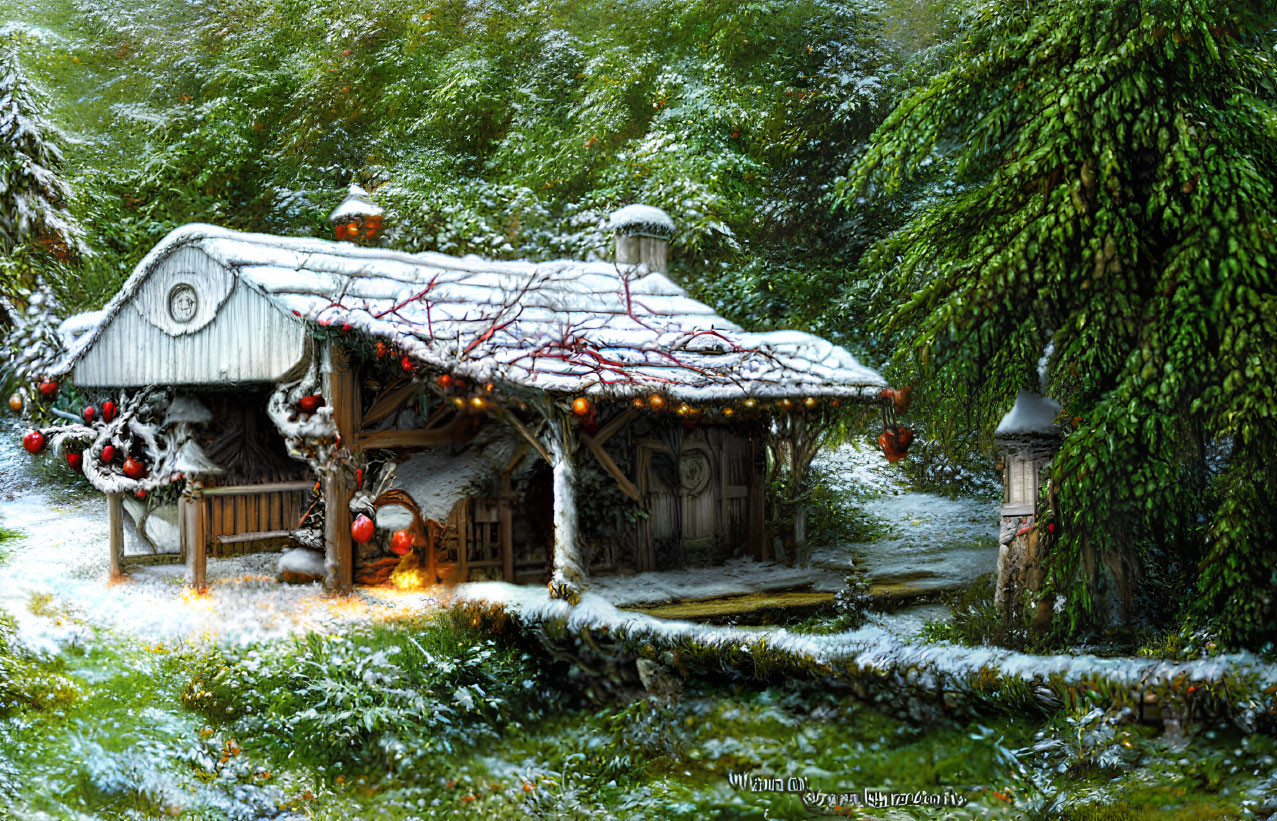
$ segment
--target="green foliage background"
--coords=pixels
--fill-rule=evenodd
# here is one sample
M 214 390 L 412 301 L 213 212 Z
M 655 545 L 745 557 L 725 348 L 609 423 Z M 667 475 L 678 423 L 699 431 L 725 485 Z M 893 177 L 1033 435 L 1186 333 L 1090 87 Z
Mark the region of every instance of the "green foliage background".
M 936 29 L 947 16 L 908 4 L 887 23 L 872 3 L 781 2 L 461 3 L 305 3 L 277 0 L 248 7 L 220 0 L 149 5 L 95 0 L 41 0 L 26 20 L 61 19 L 59 40 L 17 33 L 28 69 L 57 93 L 57 116 L 80 141 L 69 152 L 78 211 L 101 256 L 60 294 L 71 307 L 95 307 L 157 238 L 178 223 L 203 220 L 248 230 L 327 235 L 324 218 L 352 179 L 373 187 L 391 214 L 387 242 L 399 248 L 529 258 L 608 255 L 611 238 L 600 228 L 610 210 L 636 200 L 666 208 L 680 226 L 673 255 L 677 275 L 731 312 L 754 322 L 823 325 L 851 337 L 842 322 L 830 322 L 822 299 L 848 282 L 847 267 L 875 234 L 876 218 L 834 216 L 829 207 L 830 180 L 842 173 L 886 112 L 917 37 L 902 45 L 889 38 L 912 14 Z
M 1064 403 L 1067 438 L 1052 468 L 1054 521 L 1048 595 L 1063 595 L 1068 606 L 1055 629 L 1073 637 L 1092 625 L 1126 621 L 1134 610 L 1167 611 L 1187 601 L 1198 618 L 1209 618 L 1230 642 L 1268 642 L 1277 616 L 1277 554 L 1271 537 L 1277 457 L 1277 298 L 1269 260 L 1277 219 L 1277 78 L 1272 65 L 1277 13 L 1268 3 L 1093 2 L 990 4 L 974 17 L 948 68 L 910 92 L 883 125 L 841 192 L 844 203 L 897 190 L 904 181 L 941 163 L 956 185 L 871 252 L 863 270 L 883 277 L 895 294 L 885 300 L 897 374 L 910 374 L 951 407 L 1005 408 L 1017 387 L 1036 387 L 1036 361 L 1050 342 L 1050 393 Z

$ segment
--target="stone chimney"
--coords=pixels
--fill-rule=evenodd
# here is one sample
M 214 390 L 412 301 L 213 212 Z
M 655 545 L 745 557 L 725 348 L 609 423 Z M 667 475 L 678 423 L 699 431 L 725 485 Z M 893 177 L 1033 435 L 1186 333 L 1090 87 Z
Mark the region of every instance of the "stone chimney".
M 669 241 L 675 230 L 674 223 L 667 213 L 658 208 L 640 204 L 632 204 L 619 209 L 611 215 L 609 222 L 615 233 L 615 259 L 618 264 L 646 264 L 649 270 L 663 273 L 667 272 L 667 256 Z

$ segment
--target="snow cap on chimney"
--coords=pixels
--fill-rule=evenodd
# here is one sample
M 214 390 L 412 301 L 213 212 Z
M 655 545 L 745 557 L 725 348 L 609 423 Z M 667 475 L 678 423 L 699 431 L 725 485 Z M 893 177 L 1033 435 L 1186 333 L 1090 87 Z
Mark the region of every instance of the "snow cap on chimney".
M 615 248 L 616 262 L 622 264 L 646 264 L 650 270 L 665 273 L 667 269 L 667 256 L 669 240 L 675 232 L 675 224 L 666 212 L 656 207 L 639 204 L 631 204 L 618 210 L 611 215 L 609 222 L 615 233 Z

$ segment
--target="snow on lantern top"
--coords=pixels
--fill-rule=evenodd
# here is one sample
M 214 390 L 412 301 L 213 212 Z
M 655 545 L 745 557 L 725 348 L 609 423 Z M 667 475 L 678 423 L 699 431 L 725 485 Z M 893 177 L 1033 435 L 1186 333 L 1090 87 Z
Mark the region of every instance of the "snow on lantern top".
M 995 431 L 995 436 L 1001 438 L 1061 438 L 1064 432 L 1055 421 L 1062 411 L 1061 404 L 1033 391 L 1020 390 L 1012 408 L 1000 421 Z
M 666 212 L 656 207 L 640 204 L 631 204 L 616 211 L 609 217 L 609 226 L 620 234 L 628 236 L 643 236 L 667 240 L 675 233 L 675 224 Z
M 382 228 L 384 209 L 377 205 L 367 191 L 357 184 L 352 184 L 349 188 L 346 197 L 329 216 L 329 223 L 334 226 L 336 239 L 368 244 L 378 236 Z

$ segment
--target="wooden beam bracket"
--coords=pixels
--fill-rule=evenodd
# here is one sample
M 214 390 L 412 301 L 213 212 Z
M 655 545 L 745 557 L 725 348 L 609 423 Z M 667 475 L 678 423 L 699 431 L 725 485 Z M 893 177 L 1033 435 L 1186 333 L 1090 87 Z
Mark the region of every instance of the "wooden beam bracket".
M 615 479 L 621 491 L 633 500 L 642 508 L 644 504 L 643 496 L 635 485 L 619 468 L 595 438 L 582 432 L 579 436 L 605 471 Z
M 528 442 L 548 464 L 554 465 L 554 461 L 546 447 L 535 437 L 531 433 L 518 419 L 511 411 L 505 411 L 504 417 Z

